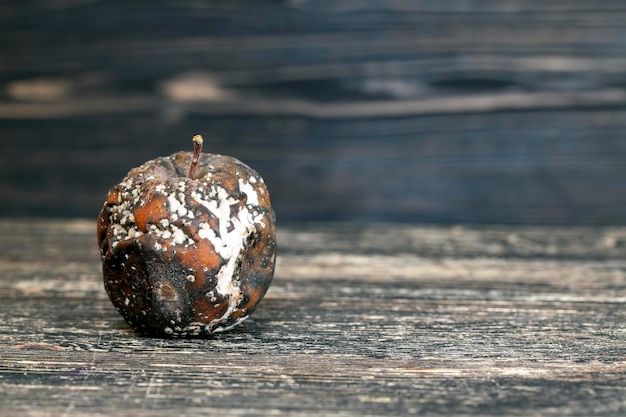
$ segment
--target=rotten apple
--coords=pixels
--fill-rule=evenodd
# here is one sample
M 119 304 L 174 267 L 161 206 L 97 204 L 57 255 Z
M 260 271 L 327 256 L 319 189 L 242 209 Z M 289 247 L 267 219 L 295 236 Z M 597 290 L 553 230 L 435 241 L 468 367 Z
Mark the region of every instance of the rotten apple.
M 99 215 L 97 237 L 103 264 L 104 286 L 114 306 L 134 329 L 144 334 L 171 337 L 200 336 L 231 329 L 248 318 L 267 291 L 274 273 L 276 250 L 275 217 L 264 181 L 257 172 L 235 158 L 201 152 L 202 138 L 198 135 L 193 138 L 194 152 L 181 152 L 149 161 L 131 170 L 121 183 L 112 188 Z

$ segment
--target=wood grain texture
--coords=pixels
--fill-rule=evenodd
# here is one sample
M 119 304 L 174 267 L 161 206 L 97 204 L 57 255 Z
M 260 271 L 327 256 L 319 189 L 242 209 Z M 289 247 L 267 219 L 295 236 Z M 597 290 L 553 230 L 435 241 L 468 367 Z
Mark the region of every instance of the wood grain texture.
M 618 416 L 626 413 L 626 343 L 624 303 L 626 299 L 626 230 L 621 228 L 405 227 L 383 225 L 355 226 L 336 224 L 283 225 L 279 232 L 280 254 L 274 283 L 254 316 L 237 330 L 208 339 L 170 340 L 143 338 L 131 332 L 107 299 L 102 286 L 93 222 L 16 221 L 0 221 L 0 396 L 0 416 L 214 415 L 239 416 L 264 415 L 419 415 Z
M 95 217 L 108 189 L 143 161 L 187 148 L 192 134 L 203 133 L 210 151 L 236 156 L 256 169 L 267 179 L 279 218 L 286 220 L 319 220 L 566 225 L 626 225 L 626 161 L 625 122 L 626 9 L 622 1 L 561 0 L 445 1 L 344 0 L 203 2 L 191 1 L 45 1 L 3 2 L 0 9 L 0 192 L 4 197 L 0 209 L 1 216 Z

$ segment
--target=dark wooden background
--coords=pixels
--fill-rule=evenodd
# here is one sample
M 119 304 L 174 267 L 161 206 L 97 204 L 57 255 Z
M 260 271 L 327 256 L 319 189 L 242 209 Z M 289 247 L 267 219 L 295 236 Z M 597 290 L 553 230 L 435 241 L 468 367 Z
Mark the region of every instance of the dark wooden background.
M 0 2 L 0 216 L 96 217 L 107 190 L 131 168 L 146 160 L 190 147 L 192 134 L 204 134 L 209 151 L 234 155 L 259 171 L 268 183 L 279 220 L 318 220 L 540 224 L 626 225 L 626 3 L 622 0 L 503 0 L 397 1 L 391 0 L 191 1 L 16 0 Z

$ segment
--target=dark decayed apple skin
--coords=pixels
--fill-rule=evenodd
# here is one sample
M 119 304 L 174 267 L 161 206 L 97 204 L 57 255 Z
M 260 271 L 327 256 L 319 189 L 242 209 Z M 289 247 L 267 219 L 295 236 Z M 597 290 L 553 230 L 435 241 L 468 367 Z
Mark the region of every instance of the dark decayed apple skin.
M 192 157 L 191 152 L 182 152 L 149 161 L 131 170 L 121 183 L 112 188 L 99 215 L 97 237 L 103 264 L 104 286 L 114 306 L 132 327 L 143 334 L 171 337 L 200 336 L 231 329 L 249 317 L 268 289 L 274 273 L 276 249 L 275 218 L 265 184 L 259 174 L 243 163 L 231 157 L 202 153 L 194 178 L 187 178 Z

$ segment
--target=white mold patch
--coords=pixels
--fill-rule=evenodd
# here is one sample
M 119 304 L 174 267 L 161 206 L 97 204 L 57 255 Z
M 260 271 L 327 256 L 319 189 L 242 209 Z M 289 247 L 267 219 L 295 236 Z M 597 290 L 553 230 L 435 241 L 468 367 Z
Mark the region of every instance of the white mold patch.
M 176 198 L 176 194 L 170 194 L 167 199 L 169 204 L 169 208 L 172 214 L 173 213 L 174 213 L 178 216 L 184 216 L 187 212 L 187 210 L 180 201 Z
M 247 204 L 250 204 L 258 207 L 259 203 L 258 196 L 256 192 L 250 183 L 251 182 L 245 182 L 240 178 L 238 182 L 240 191 L 246 195 L 247 199 Z
M 161 219 L 158 225 L 150 225 L 147 233 L 155 238 L 154 250 L 168 250 L 158 241 L 171 240 L 171 245 L 187 246 L 195 244 L 195 240 L 180 228 L 171 223 L 181 221 L 183 225 L 190 225 L 195 216 L 186 206 L 184 191 L 191 180 L 187 179 L 170 184 L 166 183 L 158 184 L 151 190 L 145 188 L 145 180 L 155 177 L 145 177 L 140 173 L 137 178 L 127 177 L 120 184 L 120 203 L 110 209 L 111 213 L 112 235 L 111 246 L 113 250 L 121 241 L 139 238 L 144 233 L 137 229 L 132 211 L 146 203 L 143 197 L 148 192 L 157 192 L 166 198 L 167 210 L 170 214 L 170 218 Z
M 238 267 L 244 252 L 247 239 L 256 229 L 256 223 L 261 224 L 261 216 L 256 209 L 251 209 L 252 202 L 257 206 L 259 202 L 257 193 L 251 185 L 239 178 L 239 190 L 245 194 L 248 205 L 242 206 L 238 200 L 228 194 L 227 190 L 217 185 L 212 186 L 208 196 L 198 192 L 191 193 L 191 197 L 200 204 L 208 209 L 213 215 L 219 219 L 219 233 L 213 230 L 208 223 L 200 223 L 198 237 L 209 241 L 218 253 L 226 262 L 220 269 L 216 275 L 217 280 L 216 291 L 221 295 L 229 298 L 229 307 L 223 315 L 212 322 L 214 324 L 226 320 L 233 313 L 243 297 L 240 288 L 240 283 L 238 279 Z M 231 210 L 233 206 L 239 207 L 236 211 Z M 215 295 L 211 294 L 210 299 L 214 299 Z M 257 214 L 256 218 L 253 213 Z
M 171 237 L 173 243 L 179 245 L 183 245 L 188 238 L 186 234 L 184 233 L 182 229 L 178 228 L 177 226 L 171 225 L 172 232 L 167 234 Z

